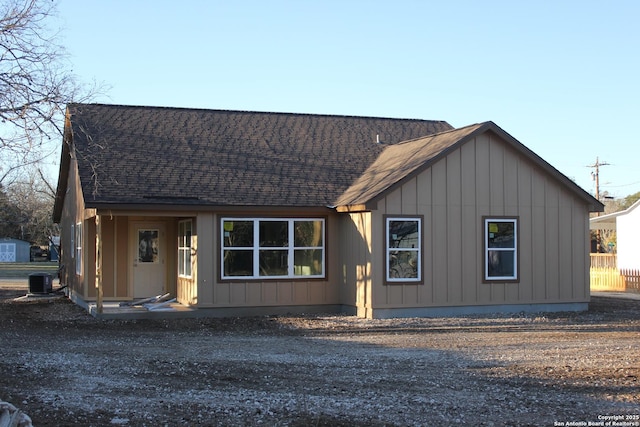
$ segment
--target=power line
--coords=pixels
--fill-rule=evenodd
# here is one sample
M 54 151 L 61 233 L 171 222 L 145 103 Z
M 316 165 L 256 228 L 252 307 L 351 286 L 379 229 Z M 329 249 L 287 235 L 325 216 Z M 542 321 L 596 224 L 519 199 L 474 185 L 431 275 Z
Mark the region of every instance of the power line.
M 627 183 L 629 184 L 612 185 L 608 185 L 608 187 L 616 188 L 623 187 L 627 187 L 633 185 L 640 184 L 640 181 L 635 181 L 637 182 Z

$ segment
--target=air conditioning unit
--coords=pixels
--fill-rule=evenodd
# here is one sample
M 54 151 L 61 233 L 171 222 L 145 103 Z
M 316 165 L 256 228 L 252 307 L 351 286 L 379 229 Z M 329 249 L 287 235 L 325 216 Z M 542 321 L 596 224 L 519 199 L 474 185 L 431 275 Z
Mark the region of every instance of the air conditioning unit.
M 29 275 L 29 293 L 36 294 L 46 294 L 52 292 L 52 275 L 47 273 L 33 273 Z

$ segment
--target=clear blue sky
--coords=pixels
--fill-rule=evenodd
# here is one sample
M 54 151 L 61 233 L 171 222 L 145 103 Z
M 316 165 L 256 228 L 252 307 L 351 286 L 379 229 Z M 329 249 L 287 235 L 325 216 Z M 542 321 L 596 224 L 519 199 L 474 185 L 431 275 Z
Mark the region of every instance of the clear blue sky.
M 640 123 L 640 1 L 626 0 L 455 1 L 297 0 L 224 1 L 190 0 L 59 0 L 58 10 L 62 28 L 62 43 L 70 53 L 74 71 L 83 82 L 98 81 L 111 86 L 106 95 L 96 100 L 104 103 L 431 119 L 445 120 L 455 127 L 491 120 L 592 194 L 594 189 L 589 167 L 598 157 L 611 165 L 600 168 L 600 189 L 619 198 L 640 191 L 640 140 L 635 126 Z

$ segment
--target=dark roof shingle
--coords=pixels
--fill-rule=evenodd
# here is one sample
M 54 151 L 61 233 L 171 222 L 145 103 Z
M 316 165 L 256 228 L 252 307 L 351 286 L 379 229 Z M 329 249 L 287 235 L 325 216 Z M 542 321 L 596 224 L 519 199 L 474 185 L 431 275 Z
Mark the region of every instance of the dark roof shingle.
M 68 107 L 74 146 L 86 207 L 113 204 L 163 204 L 235 206 L 325 206 L 331 204 L 369 168 L 388 145 L 453 129 L 447 122 L 437 121 L 301 114 L 274 113 L 87 104 L 73 104 Z
M 365 204 L 390 188 L 400 183 L 416 171 L 426 167 L 446 151 L 483 126 L 483 124 L 476 124 L 461 128 L 443 132 L 438 134 L 403 142 L 387 148 L 355 182 L 333 203 L 338 206 Z

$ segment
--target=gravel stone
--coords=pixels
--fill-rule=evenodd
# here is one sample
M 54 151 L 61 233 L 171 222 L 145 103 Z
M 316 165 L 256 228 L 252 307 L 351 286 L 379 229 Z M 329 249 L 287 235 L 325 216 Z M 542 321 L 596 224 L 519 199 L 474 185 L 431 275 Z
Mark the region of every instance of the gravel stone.
M 323 315 L 209 319 L 98 321 L 64 298 L 45 302 L 14 303 L 15 291 L 0 289 L 0 398 L 28 415 L 35 426 L 83 425 L 88 426 L 171 426 L 177 425 L 274 426 L 545 426 L 596 423 L 611 415 L 640 427 L 640 301 L 594 296 L 586 313 L 491 315 L 450 318 L 368 320 L 349 316 Z

